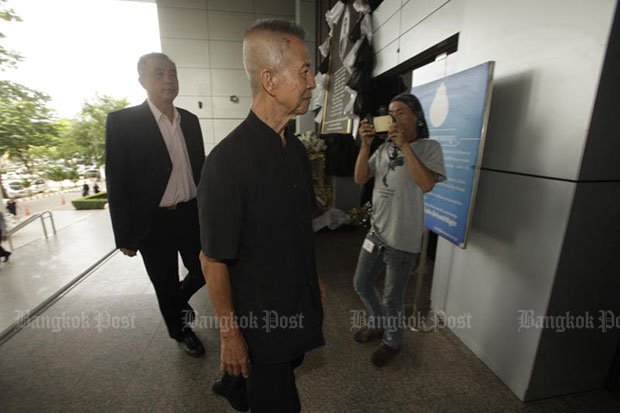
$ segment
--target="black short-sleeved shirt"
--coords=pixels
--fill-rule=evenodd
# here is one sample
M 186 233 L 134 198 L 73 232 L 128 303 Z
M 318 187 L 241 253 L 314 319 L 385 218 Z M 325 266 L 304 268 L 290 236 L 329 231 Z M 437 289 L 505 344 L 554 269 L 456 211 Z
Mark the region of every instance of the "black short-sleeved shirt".
M 202 249 L 207 257 L 226 261 L 230 277 L 233 305 L 249 349 L 251 361 L 267 363 L 276 363 L 289 361 L 314 348 L 324 345 L 322 330 L 323 313 L 317 276 L 311 224 L 314 199 L 310 166 L 304 146 L 295 136 L 287 136 L 287 145 L 283 148 L 281 137 L 251 111 L 247 118 L 211 151 L 204 164 L 197 197 L 199 209 Z

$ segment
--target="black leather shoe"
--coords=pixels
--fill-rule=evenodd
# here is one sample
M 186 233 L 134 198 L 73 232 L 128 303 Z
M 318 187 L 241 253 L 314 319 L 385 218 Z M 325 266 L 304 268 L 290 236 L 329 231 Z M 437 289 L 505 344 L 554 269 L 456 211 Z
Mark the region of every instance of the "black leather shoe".
M 383 330 L 379 329 L 363 327 L 363 328 L 357 331 L 354 335 L 354 340 L 359 343 L 366 343 L 375 340 L 383 338 Z
M 205 348 L 201 342 L 192 330 L 185 331 L 182 339 L 177 339 L 179 344 L 187 354 L 193 357 L 199 357 L 205 354 Z
M 371 362 L 377 367 L 382 367 L 386 365 L 391 359 L 397 355 L 401 348 L 394 349 L 390 347 L 384 343 L 381 343 L 376 351 L 372 354 L 371 358 Z
M 249 409 L 249 404 L 247 398 L 246 386 L 244 384 L 245 379 L 233 377 L 226 374 L 215 381 L 212 388 L 215 393 L 227 399 L 232 407 L 236 410 L 242 412 L 247 412 Z M 239 380 L 238 384 L 234 383 Z M 242 379 L 244 383 L 240 383 Z

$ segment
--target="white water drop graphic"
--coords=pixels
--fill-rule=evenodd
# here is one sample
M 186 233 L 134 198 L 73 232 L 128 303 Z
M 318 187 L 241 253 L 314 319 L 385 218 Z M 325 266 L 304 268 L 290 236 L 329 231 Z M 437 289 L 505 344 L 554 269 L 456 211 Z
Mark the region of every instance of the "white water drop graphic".
M 431 105 L 430 112 L 430 118 L 431 124 L 435 127 L 440 127 L 445 121 L 447 117 L 449 110 L 449 100 L 446 91 L 446 85 L 442 82 L 438 89 L 436 94 Z

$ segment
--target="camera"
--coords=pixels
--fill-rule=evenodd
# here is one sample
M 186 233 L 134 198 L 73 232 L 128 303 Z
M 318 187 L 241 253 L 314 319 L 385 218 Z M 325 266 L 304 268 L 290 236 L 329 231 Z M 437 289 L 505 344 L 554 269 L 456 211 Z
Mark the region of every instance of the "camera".
M 373 124 L 375 128 L 377 138 L 384 140 L 387 138 L 387 133 L 391 124 L 395 121 L 391 115 L 381 115 L 375 116 L 369 115 L 365 118 L 369 123 Z
M 374 126 L 377 133 L 386 132 L 390 129 L 389 128 L 393 121 L 393 119 L 391 115 L 384 115 L 380 116 L 375 116 L 370 118 L 370 121 Z

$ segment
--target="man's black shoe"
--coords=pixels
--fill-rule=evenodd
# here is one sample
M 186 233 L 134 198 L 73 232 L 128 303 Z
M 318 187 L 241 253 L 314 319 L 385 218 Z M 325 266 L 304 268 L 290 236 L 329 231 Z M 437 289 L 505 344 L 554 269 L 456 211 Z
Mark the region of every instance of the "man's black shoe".
M 7 262 L 9 258 L 12 253 L 7 251 L 6 252 L 4 256 L 4 262 Z
M 199 357 L 205 354 L 205 349 L 203 345 L 193 331 L 189 329 L 185 331 L 182 339 L 177 339 L 179 344 L 187 354 L 193 357 Z
M 366 343 L 375 340 L 381 339 L 384 333 L 383 329 L 379 329 L 363 327 L 354 334 L 354 340 L 359 343 Z
M 243 385 L 243 388 L 234 388 L 232 383 L 228 380 L 224 381 L 224 378 L 232 379 L 232 376 L 225 376 L 216 380 L 212 388 L 215 393 L 222 396 L 227 399 L 232 407 L 236 410 L 242 412 L 247 412 L 249 409 L 249 404 L 247 398 L 247 394 Z
M 373 353 L 371 357 L 371 361 L 375 366 L 380 368 L 384 366 L 393 358 L 397 355 L 401 348 L 394 349 L 382 342 L 379 346 L 377 350 Z

